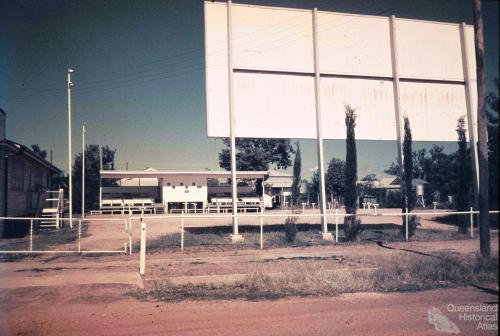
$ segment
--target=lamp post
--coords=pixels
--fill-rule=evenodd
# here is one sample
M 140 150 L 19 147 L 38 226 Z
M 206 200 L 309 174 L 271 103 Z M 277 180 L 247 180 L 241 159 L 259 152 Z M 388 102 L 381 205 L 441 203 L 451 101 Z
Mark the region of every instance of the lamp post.
M 72 145 L 71 138 L 71 89 L 73 85 L 71 79 L 71 75 L 74 71 L 73 69 L 69 68 L 67 72 L 67 87 L 68 109 L 68 177 L 69 199 L 69 217 L 70 227 L 72 227 L 72 214 L 73 216 L 72 207 L 72 153 L 71 149 Z
M 82 194 L 81 203 L 82 207 L 81 214 L 81 218 L 84 219 L 85 213 L 85 131 L 86 133 L 85 126 L 85 122 L 82 126 Z

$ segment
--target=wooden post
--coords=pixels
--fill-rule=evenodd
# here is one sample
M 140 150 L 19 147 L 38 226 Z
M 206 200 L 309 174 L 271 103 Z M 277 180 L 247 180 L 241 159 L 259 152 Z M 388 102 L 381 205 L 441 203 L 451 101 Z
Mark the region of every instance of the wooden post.
M 485 98 L 485 91 L 484 84 L 485 80 L 484 69 L 484 51 L 483 28 L 483 24 L 481 4 L 481 0 L 474 0 L 474 17 L 475 39 L 476 62 L 477 80 L 478 110 L 478 150 L 479 172 L 479 223 L 480 245 L 480 252 L 483 257 L 491 257 L 490 234 L 489 211 L 489 180 L 488 157 L 488 143 L 487 120 Z
M 403 180 L 404 171 L 403 160 L 404 162 L 402 141 L 403 127 L 401 113 L 400 95 L 399 78 L 398 53 L 397 44 L 396 18 L 393 14 L 390 19 L 390 30 L 391 52 L 391 56 L 393 76 L 393 89 L 395 112 L 397 143 L 397 154 L 399 169 L 400 191 L 402 199 L 406 199 L 406 195 Z M 407 204 L 406 200 L 403 204 Z
M 315 100 L 316 124 L 317 155 L 318 159 L 319 192 L 318 197 L 318 205 L 320 209 L 323 239 L 332 240 L 331 233 L 328 233 L 327 219 L 325 215 L 326 213 L 326 197 L 325 184 L 323 143 L 321 109 L 321 94 L 319 60 L 319 46 L 318 29 L 317 8 L 314 8 L 312 14 L 313 28 L 313 43 L 314 65 L 314 78 Z

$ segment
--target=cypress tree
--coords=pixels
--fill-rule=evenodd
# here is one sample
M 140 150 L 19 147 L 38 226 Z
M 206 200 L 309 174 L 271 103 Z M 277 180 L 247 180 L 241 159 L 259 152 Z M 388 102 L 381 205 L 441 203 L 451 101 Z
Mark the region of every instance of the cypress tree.
M 294 204 L 298 204 L 299 200 L 300 193 L 301 175 L 301 155 L 300 146 L 298 142 L 295 143 L 296 147 L 294 160 L 293 165 L 293 177 L 292 192 L 292 196 Z
M 345 182 L 344 201 L 346 213 L 354 215 L 350 217 L 345 217 L 344 222 L 344 229 L 347 240 L 353 240 L 357 237 L 360 227 L 360 220 L 355 217 L 358 206 L 358 202 L 356 186 L 357 180 L 357 154 L 355 138 L 356 115 L 355 111 L 356 110 L 349 105 L 345 105 L 345 110 L 346 140 Z

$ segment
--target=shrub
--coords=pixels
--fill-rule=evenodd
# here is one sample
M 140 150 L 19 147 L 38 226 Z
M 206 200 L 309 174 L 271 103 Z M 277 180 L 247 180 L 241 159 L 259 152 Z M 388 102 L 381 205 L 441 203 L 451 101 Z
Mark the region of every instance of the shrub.
M 285 234 L 285 238 L 287 242 L 294 242 L 296 238 L 297 234 L 297 225 L 296 223 L 298 219 L 297 217 L 287 217 L 285 220 L 285 226 L 284 224 Z
M 357 238 L 359 238 L 358 234 L 359 235 L 361 231 L 361 220 L 355 217 L 345 217 L 344 220 L 344 230 L 347 242 L 348 241 L 353 241 Z

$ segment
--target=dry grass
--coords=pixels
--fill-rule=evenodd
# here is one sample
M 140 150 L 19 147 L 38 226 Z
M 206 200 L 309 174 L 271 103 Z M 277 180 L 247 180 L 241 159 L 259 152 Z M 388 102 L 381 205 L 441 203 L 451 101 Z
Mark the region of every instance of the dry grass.
M 262 271 L 257 265 L 243 280 L 228 284 L 203 283 L 205 284 L 175 286 L 167 281 L 155 282 L 150 289 L 142 292 L 139 296 L 168 301 L 190 299 L 235 299 L 240 298 L 252 300 L 269 299 L 275 299 L 290 296 L 331 296 L 343 293 L 362 292 L 378 292 L 419 290 L 448 287 L 455 287 L 486 284 L 498 281 L 498 258 L 485 259 L 478 257 L 461 257 L 445 253 L 434 257 L 424 256 L 414 256 L 391 258 L 381 261 L 378 268 L 368 269 L 339 269 L 335 270 L 327 269 L 320 264 L 305 261 L 297 262 L 293 267 L 289 265 L 278 272 L 268 273 Z
M 239 249 L 260 248 L 260 238 L 259 227 L 240 227 L 240 232 L 244 238 L 244 243 L 233 244 L 229 237 L 232 227 L 186 228 L 184 246 L 187 250 L 194 247 L 199 249 L 201 247 L 205 250 L 232 250 Z M 320 246 L 336 244 L 335 242 L 323 240 L 319 225 L 297 224 L 297 232 L 294 241 L 288 241 L 286 230 L 284 225 L 266 226 L 264 230 L 263 242 L 265 248 Z M 382 225 L 381 228 L 364 228 L 359 235 L 357 243 L 390 242 L 404 241 L 398 225 Z M 411 240 L 416 241 L 459 240 L 471 239 L 469 235 L 465 235 L 455 231 L 428 229 L 418 229 Z M 152 238 L 147 240 L 147 253 L 151 253 L 180 249 L 181 233 L 171 233 Z M 352 244 L 352 242 L 345 242 L 340 235 L 339 244 Z M 134 250 L 139 249 L 139 242 L 134 244 Z M 339 225 L 339 233 L 342 234 L 342 229 Z M 334 226 L 329 228 L 334 231 Z

